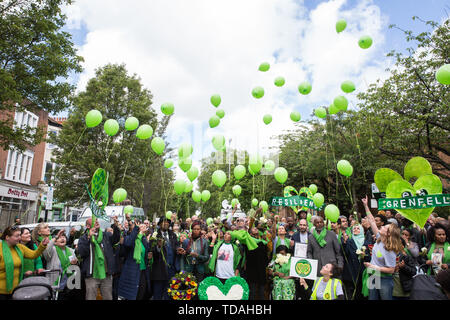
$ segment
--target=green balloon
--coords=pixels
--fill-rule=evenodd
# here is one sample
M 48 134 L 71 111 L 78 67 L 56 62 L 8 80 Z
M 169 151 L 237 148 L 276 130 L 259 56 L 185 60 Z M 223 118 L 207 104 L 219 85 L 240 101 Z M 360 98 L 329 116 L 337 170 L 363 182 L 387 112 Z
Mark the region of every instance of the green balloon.
M 259 71 L 265 72 L 269 70 L 270 68 L 270 64 L 266 62 L 262 62 L 264 63 L 261 63 L 259 67 Z
M 234 208 L 238 203 L 239 205 L 239 200 L 235 198 L 233 198 L 231 202 L 231 206 Z
M 225 116 L 225 113 L 223 109 L 220 109 L 216 111 L 216 115 L 221 119 Z
M 201 196 L 201 200 L 205 202 L 206 202 L 210 199 L 211 195 L 209 191 L 208 190 L 204 190 L 203 192 L 202 190 Z
M 174 163 L 172 159 L 166 159 L 164 163 L 164 167 L 167 168 L 168 168 L 172 167 L 173 163 Z
M 275 169 L 274 176 L 277 181 L 281 184 L 284 184 L 286 181 L 288 177 L 288 173 L 286 169 L 282 167 L 277 167 L 279 168 Z
M 133 117 L 129 117 L 125 122 L 125 129 L 128 131 L 132 131 L 138 128 L 139 124 L 139 120 L 137 118 Z
M 263 213 L 267 212 L 268 210 L 268 203 L 266 201 L 262 201 L 259 203 L 259 207 L 263 209 Z
M 307 213 L 307 219 L 306 217 L 307 222 L 311 222 L 310 221 L 312 217 L 311 213 Z
M 256 207 L 258 204 L 258 200 L 255 198 L 254 198 L 251 203 L 252 205 L 252 206 Z
M 312 184 L 308 187 L 313 195 L 316 193 L 318 189 L 317 185 L 313 184 Z
M 251 168 L 249 164 L 248 169 L 249 173 L 253 176 L 257 174 L 257 172 L 254 172 Z
M 263 121 L 266 125 L 267 125 L 271 123 L 272 121 L 272 116 L 270 114 L 266 114 L 265 116 L 264 114 Z
M 261 170 L 263 163 L 261 156 L 257 155 L 251 155 L 249 158 L 249 167 L 252 171 L 255 174 L 259 173 L 260 169 Z
M 101 112 L 95 109 L 93 109 L 88 112 L 85 117 L 86 126 L 90 128 L 95 127 L 101 123 L 102 121 L 102 116 Z
M 435 76 L 437 81 L 442 84 L 446 85 L 450 85 L 450 64 L 445 64 L 438 69 Z
M 242 179 L 245 176 L 246 172 L 246 170 L 244 166 L 242 165 L 237 165 L 234 169 L 234 175 L 237 181 L 238 180 Z
M 198 168 L 194 166 L 192 166 L 187 172 L 187 176 L 188 178 L 191 182 L 195 180 L 198 176 L 199 172 Z
M 282 87 L 285 83 L 285 79 L 282 77 L 278 77 L 274 80 L 274 84 L 278 87 Z
M 325 212 L 325 216 L 327 217 L 329 221 L 334 222 L 332 223 L 337 222 L 338 219 L 340 214 L 339 208 L 335 205 L 334 204 L 330 204 L 326 206 L 324 212 Z
M 216 94 L 211 96 L 210 100 L 213 106 L 217 107 L 219 106 L 221 102 L 221 98 L 220 95 Z
M 217 127 L 220 123 L 220 118 L 216 115 L 212 116 L 209 120 L 209 124 L 210 128 L 212 128 Z
M 127 214 L 132 214 L 134 211 L 134 207 L 132 205 L 128 205 L 124 207 L 124 213 Z
M 212 224 L 213 223 L 213 219 L 210 217 L 208 218 L 207 218 L 206 222 L 208 226 Z
M 237 185 L 235 185 L 234 187 L 233 185 L 232 191 L 235 196 L 239 196 L 241 194 L 242 190 L 241 186 Z
M 219 151 L 219 150 L 223 150 L 225 146 L 225 137 L 222 135 L 218 134 L 214 136 L 212 140 L 212 143 L 215 149 Z
M 104 129 L 105 133 L 109 135 L 109 136 L 113 136 L 117 133 L 119 129 L 119 125 L 117 121 L 113 119 L 108 119 L 104 124 Z
M 340 174 L 341 173 L 343 175 L 347 177 L 351 176 L 353 172 L 353 168 L 351 164 L 346 160 L 340 160 L 337 164 L 337 168 Z
M 153 130 L 151 126 L 146 124 L 140 126 L 139 127 L 136 133 L 136 137 L 142 140 L 143 140 L 147 139 L 151 137 L 153 133 Z
M 163 103 L 161 106 L 161 110 L 163 114 L 168 115 L 172 115 L 174 112 L 174 105 L 171 103 Z
M 187 143 L 182 143 L 178 148 L 178 154 L 179 158 L 185 158 L 189 157 L 192 153 L 193 152 L 193 148 L 191 144 Z
M 300 121 L 301 117 L 300 113 L 296 111 L 292 111 L 294 112 L 291 112 L 290 117 L 291 120 L 295 122 L 296 122 Z
M 313 199 L 312 199 L 316 207 L 319 208 L 323 205 L 324 201 L 324 198 L 323 194 L 317 192 L 313 195 Z
M 183 159 L 179 159 L 178 164 L 182 171 L 186 172 L 191 168 L 192 164 L 192 159 L 190 158 L 181 158 Z
M 198 191 L 194 191 L 192 194 L 192 198 L 196 203 L 197 201 L 197 203 L 201 201 L 202 197 L 202 193 Z
M 333 104 L 341 111 L 346 111 L 348 106 L 348 100 L 343 96 L 338 96 L 334 99 Z
M 119 188 L 115 190 L 113 194 L 113 200 L 115 203 L 119 203 L 125 200 L 127 196 L 127 192 L 126 190 L 122 188 Z
M 337 33 L 340 33 L 341 32 L 346 28 L 347 24 L 345 20 L 343 19 L 339 20 L 338 20 L 336 24 L 336 29 Z
M 347 80 L 347 81 L 342 82 L 341 86 L 341 90 L 346 93 L 350 93 L 354 91 L 355 89 L 355 84 L 351 81 Z
M 151 143 L 151 147 L 154 152 L 159 155 L 162 155 L 164 151 L 165 147 L 165 143 L 163 139 L 159 137 L 156 137 L 152 139 Z
M 172 212 L 171 211 L 167 211 L 165 215 L 166 219 L 170 220 L 172 216 Z
M 273 171 L 275 169 L 275 165 L 274 161 L 270 160 L 267 160 L 264 165 L 265 170 L 271 172 L 269 171 Z
M 369 36 L 363 36 L 359 39 L 358 44 L 362 49 L 369 49 L 372 44 L 372 38 Z
M 193 187 L 193 185 L 190 181 L 186 181 L 185 187 L 184 189 L 184 193 L 188 193 L 192 191 Z
M 213 173 L 212 177 L 212 181 L 217 187 L 221 188 L 226 182 L 226 173 L 221 170 L 217 170 Z
M 174 186 L 175 193 L 179 195 L 183 194 L 185 189 L 186 183 L 184 180 L 179 179 L 175 181 Z
M 333 103 L 329 106 L 328 110 L 330 115 L 336 114 L 341 110 L 333 104 L 335 103 Z
M 299 92 L 304 95 L 306 95 L 310 93 L 312 89 L 312 88 L 311 84 L 307 81 L 303 81 L 298 87 Z
M 252 94 L 254 98 L 259 99 L 263 97 L 264 95 L 264 89 L 262 87 L 258 86 L 256 87 L 252 90 Z
M 320 107 L 316 108 L 314 112 L 317 117 L 320 118 L 326 118 L 327 112 L 326 114 L 326 109 L 323 107 Z

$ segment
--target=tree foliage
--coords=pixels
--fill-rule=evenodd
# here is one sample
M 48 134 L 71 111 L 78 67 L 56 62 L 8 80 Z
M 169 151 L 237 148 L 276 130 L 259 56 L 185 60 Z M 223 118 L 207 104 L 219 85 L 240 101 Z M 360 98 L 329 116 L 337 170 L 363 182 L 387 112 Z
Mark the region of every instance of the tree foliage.
M 125 131 L 124 126 L 125 120 L 131 116 L 137 117 L 140 124 L 148 124 L 155 130 L 152 138 L 156 136 L 163 137 L 170 118 L 165 117 L 159 122 L 152 106 L 152 95 L 149 90 L 145 89 L 136 75 L 129 76 L 124 65 L 107 65 L 96 70 L 96 76 L 89 80 L 85 91 L 79 93 L 74 99 L 70 114 L 58 136 L 52 138 L 52 142 L 59 147 L 54 153 L 56 163 L 60 166 L 57 170 L 55 181 L 55 197 L 60 201 L 72 203 L 82 203 L 88 199 L 85 190 L 85 184 L 89 184 L 91 178 L 97 168 L 104 168 L 109 174 L 109 181 L 110 199 L 114 190 L 121 187 L 127 189 L 128 197 L 134 205 L 143 207 L 146 213 L 151 214 L 160 211 L 159 202 L 160 194 L 165 190 L 161 185 L 165 182 L 165 188 L 170 188 L 173 179 L 171 171 L 163 168 L 163 159 L 151 150 L 150 140 L 141 140 L 137 138 L 134 131 Z M 94 128 L 86 128 L 85 123 L 85 116 L 90 109 L 98 109 L 103 114 L 103 122 Z M 108 119 L 116 119 L 120 125 L 120 130 L 113 138 L 105 134 L 102 124 Z M 171 151 L 167 147 L 165 152 Z
M 32 112 L 37 109 L 55 113 L 67 109 L 70 104 L 70 97 L 75 87 L 64 80 L 73 72 L 81 72 L 80 63 L 83 59 L 76 54 L 76 50 L 71 40 L 71 35 L 61 30 L 65 23 L 66 18 L 61 9 L 62 4 L 71 4 L 71 0 L 38 0 L 32 1 L 11 0 L 0 2 L 0 112 L 13 111 L 15 105 L 19 111 L 28 110 Z M 26 142 L 37 145 L 43 135 L 41 129 L 37 130 L 26 127 L 21 129 L 13 127 L 13 119 L 9 118 L 0 121 L 0 146 L 6 150 L 12 146 L 22 150 L 26 148 Z

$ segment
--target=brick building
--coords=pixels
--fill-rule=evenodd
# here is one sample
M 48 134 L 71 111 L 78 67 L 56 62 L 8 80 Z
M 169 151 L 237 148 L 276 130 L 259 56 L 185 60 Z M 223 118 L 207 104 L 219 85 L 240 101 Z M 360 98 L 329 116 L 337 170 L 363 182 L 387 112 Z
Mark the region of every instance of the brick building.
M 4 150 L 0 147 L 0 229 L 3 229 L 14 222 L 15 217 L 20 217 L 22 224 L 34 222 L 41 195 L 42 183 L 42 174 L 44 167 L 44 156 L 47 142 L 43 141 L 35 146 L 30 146 L 23 152 L 12 150 Z M 0 115 L 1 120 L 14 118 L 14 126 L 19 126 L 42 127 L 46 134 L 48 126 L 48 115 L 47 111 L 37 110 L 35 112 L 25 111 L 21 112 L 13 111 L 7 111 Z

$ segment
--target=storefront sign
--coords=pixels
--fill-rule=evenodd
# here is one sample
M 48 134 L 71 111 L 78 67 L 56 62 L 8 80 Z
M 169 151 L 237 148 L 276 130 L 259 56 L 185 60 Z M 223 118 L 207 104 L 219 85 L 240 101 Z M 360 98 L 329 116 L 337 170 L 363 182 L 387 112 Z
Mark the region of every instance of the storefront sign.
M 0 196 L 7 197 L 22 199 L 27 200 L 36 201 L 37 199 L 37 192 L 33 192 L 28 190 L 26 190 L 19 188 L 5 186 L 1 185 L 3 186 L 0 186 Z

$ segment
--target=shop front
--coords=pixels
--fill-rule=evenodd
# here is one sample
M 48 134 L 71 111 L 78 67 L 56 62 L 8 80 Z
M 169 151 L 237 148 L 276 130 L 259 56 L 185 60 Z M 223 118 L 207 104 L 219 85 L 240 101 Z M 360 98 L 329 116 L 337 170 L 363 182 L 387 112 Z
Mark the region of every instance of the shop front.
M 29 186 L 25 186 L 4 181 L 0 181 L 0 229 L 4 229 L 8 226 L 13 224 L 16 218 L 20 218 L 22 224 L 33 223 L 35 218 L 38 199 L 38 192 L 37 187 Z

